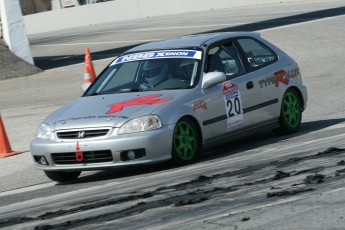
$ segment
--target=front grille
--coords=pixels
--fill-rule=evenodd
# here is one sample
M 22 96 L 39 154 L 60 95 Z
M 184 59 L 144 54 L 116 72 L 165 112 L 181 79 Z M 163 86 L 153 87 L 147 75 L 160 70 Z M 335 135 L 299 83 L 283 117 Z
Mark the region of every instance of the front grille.
M 58 139 L 77 139 L 90 138 L 104 136 L 109 132 L 109 129 L 97 129 L 95 130 L 87 130 L 71 131 L 57 132 L 57 135 Z
M 61 153 L 55 153 L 51 154 L 54 163 L 57 164 L 61 165 L 66 164 L 70 165 L 71 164 L 83 164 L 88 163 L 86 164 L 97 163 L 112 162 L 113 158 L 110 150 L 101 150 L 99 151 L 88 151 L 82 152 L 83 156 L 83 157 L 82 161 L 77 161 L 76 153 L 75 152 Z

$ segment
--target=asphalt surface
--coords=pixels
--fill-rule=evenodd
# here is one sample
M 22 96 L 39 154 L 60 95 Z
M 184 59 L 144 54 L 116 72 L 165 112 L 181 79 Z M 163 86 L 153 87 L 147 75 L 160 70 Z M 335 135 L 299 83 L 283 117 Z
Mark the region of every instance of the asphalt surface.
M 57 69 L 52 69 L 27 77 L 0 81 L 0 102 L 3 119 L 14 150 L 22 150 L 26 153 L 0 160 L 2 170 L 0 192 L 0 228 L 7 229 L 114 229 L 164 229 L 345 229 L 344 185 L 345 159 L 345 115 L 344 103 L 339 98 L 345 96 L 343 89 L 343 71 L 345 39 L 344 16 L 337 14 L 304 22 L 261 30 L 262 35 L 295 58 L 299 64 L 304 82 L 308 87 L 309 101 L 307 109 L 303 115 L 303 122 L 299 133 L 287 136 L 276 136 L 269 132 L 260 133 L 219 147 L 201 156 L 195 164 L 179 167 L 166 164 L 113 170 L 109 172 L 85 172 L 76 182 L 61 184 L 51 182 L 39 171 L 34 169 L 28 146 L 35 135 L 36 128 L 42 119 L 54 110 L 81 95 L 79 89 L 82 78 L 83 65 L 79 64 Z M 86 30 L 81 29 L 77 35 L 61 37 L 59 41 L 52 35 L 55 43 L 48 47 L 46 42 L 52 42 L 48 36 L 31 38 L 35 43 L 34 52 L 40 56 L 52 60 L 52 46 L 61 48 L 55 52 L 63 52 L 63 44 L 74 44 L 68 48 L 70 55 L 61 56 L 65 59 L 83 49 L 78 39 Z M 151 26 L 147 21 L 145 31 L 139 32 L 134 28 L 136 39 L 123 32 L 123 40 L 131 41 L 135 40 L 154 39 L 184 32 L 179 29 L 158 30 L 154 19 Z M 259 21 L 259 17 L 267 17 L 268 12 L 282 13 L 280 8 L 267 8 L 246 9 L 247 17 L 254 21 Z M 102 40 L 106 42 L 108 33 L 100 33 L 100 36 L 84 42 L 98 52 L 103 52 L 96 43 Z M 214 18 L 213 25 L 224 23 L 225 12 L 219 11 L 204 15 L 204 18 Z M 329 1 L 314 7 L 327 9 L 345 6 L 339 1 Z M 109 59 L 94 62 L 97 73 L 108 63 Z M 297 12 L 308 9 L 303 3 L 294 5 Z M 199 14 L 178 19 L 188 22 L 190 18 L 199 18 Z M 203 24 L 198 27 L 189 32 L 201 32 Z M 123 27 L 136 26 L 133 21 Z M 124 43 L 111 43 L 119 46 Z M 102 25 L 108 29 L 110 25 Z

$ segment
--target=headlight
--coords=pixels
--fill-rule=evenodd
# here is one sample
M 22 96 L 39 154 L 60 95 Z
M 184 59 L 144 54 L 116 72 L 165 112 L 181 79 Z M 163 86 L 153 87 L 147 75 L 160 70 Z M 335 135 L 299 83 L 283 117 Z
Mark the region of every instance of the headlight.
M 147 116 L 146 116 L 135 118 L 131 120 L 130 120 L 121 126 L 117 132 L 117 134 L 122 134 L 138 132 L 147 131 L 157 129 L 162 127 L 162 125 L 161 121 L 158 116 L 154 115 L 149 115 Z
M 51 139 L 51 129 L 49 124 L 45 123 L 41 123 L 38 129 L 37 133 L 36 138 L 41 139 Z

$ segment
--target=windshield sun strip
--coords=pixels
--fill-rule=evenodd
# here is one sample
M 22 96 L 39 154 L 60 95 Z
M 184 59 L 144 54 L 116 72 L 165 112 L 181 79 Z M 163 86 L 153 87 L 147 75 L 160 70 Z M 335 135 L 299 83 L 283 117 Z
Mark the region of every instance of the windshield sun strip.
M 189 58 L 194 59 L 201 60 L 202 55 L 202 51 L 196 50 L 180 49 L 178 50 L 170 50 L 150 51 L 137 53 L 129 54 L 116 58 L 111 65 L 111 66 L 117 64 L 134 61 L 147 60 L 153 59 L 170 58 Z

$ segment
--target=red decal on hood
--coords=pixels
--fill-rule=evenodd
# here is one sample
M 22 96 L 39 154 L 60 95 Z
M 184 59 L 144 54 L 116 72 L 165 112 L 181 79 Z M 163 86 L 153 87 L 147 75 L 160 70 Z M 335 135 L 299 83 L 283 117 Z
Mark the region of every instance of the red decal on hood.
M 109 105 L 112 108 L 106 113 L 109 114 L 115 113 L 121 111 L 124 107 L 128 106 L 141 105 L 148 105 L 162 103 L 170 100 L 173 98 L 154 99 L 161 96 L 161 94 L 155 94 L 153 95 L 145 96 L 117 103 Z
M 276 75 L 276 79 L 275 86 L 277 87 L 279 86 L 279 82 L 281 82 L 287 85 L 289 84 L 289 79 L 287 79 L 285 78 L 286 72 L 283 70 L 281 70 L 274 73 L 275 77 Z

